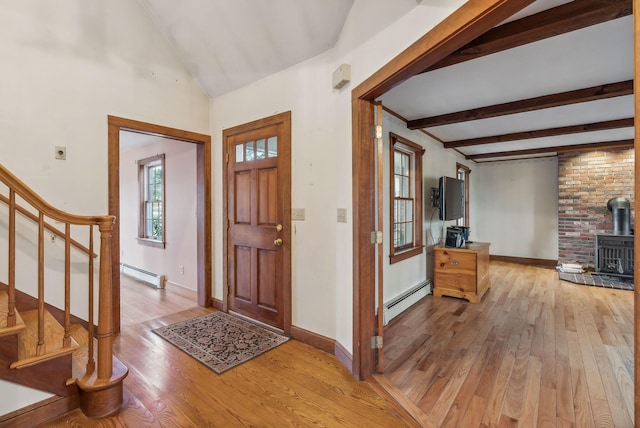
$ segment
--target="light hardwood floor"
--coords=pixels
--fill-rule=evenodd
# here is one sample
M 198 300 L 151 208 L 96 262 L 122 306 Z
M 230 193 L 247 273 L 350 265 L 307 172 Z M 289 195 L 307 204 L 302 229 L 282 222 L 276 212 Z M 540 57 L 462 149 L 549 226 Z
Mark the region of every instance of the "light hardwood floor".
M 156 289 L 125 275 L 120 275 L 121 293 L 121 326 L 134 325 L 154 318 L 188 309 L 197 306 L 197 293 L 192 291 L 169 284 L 166 289 Z
M 453 298 L 428 296 L 391 323 L 385 331 L 385 376 L 380 382 L 426 426 L 457 427 L 632 427 L 634 403 L 633 372 L 633 292 L 583 286 L 560 281 L 555 270 L 500 262 L 491 262 L 491 288 L 479 305 Z
M 49 427 L 79 426 L 84 427 L 294 427 L 311 426 L 340 427 L 400 427 L 404 426 L 390 405 L 376 394 L 366 382 L 357 382 L 335 357 L 294 340 L 288 342 L 219 376 L 152 332 L 155 328 L 204 314 L 211 310 L 194 307 L 184 310 L 185 302 L 167 293 L 145 287 L 135 288 L 123 281 L 122 300 L 123 328 L 115 343 L 115 353 L 131 370 L 124 382 L 125 403 L 119 416 L 89 421 L 78 409 L 42 426 Z

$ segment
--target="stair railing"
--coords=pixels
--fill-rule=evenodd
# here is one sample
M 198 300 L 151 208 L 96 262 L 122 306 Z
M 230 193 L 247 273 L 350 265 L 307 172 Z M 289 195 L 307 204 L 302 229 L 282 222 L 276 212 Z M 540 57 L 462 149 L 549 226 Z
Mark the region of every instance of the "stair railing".
M 0 201 L 8 206 L 8 256 L 7 327 L 14 326 L 16 322 L 16 215 L 19 214 L 37 223 L 38 233 L 37 257 L 38 269 L 37 277 L 38 323 L 38 344 L 36 354 L 40 355 L 45 349 L 44 315 L 45 311 L 45 283 L 44 279 L 45 263 L 44 254 L 45 230 L 64 239 L 64 332 L 63 347 L 71 346 L 70 328 L 71 324 L 71 255 L 70 250 L 72 246 L 85 252 L 89 258 L 88 269 L 88 357 L 86 372 L 82 379 L 95 385 L 108 385 L 113 375 L 113 338 L 114 334 L 111 259 L 111 241 L 115 217 L 110 215 L 98 216 L 82 216 L 67 213 L 50 205 L 2 165 L 0 165 L 0 181 L 8 187 L 8 197 L 0 194 Z M 97 365 L 94 354 L 94 260 L 99 257 L 98 309 L 97 340 Z M 71 238 L 71 225 L 88 227 L 89 243 L 87 247 Z M 98 257 L 94 252 L 94 227 L 98 227 L 100 235 L 100 248 Z M 64 232 L 45 221 L 45 217 L 64 224 Z M 16 197 L 20 198 L 30 206 L 31 210 L 18 205 Z

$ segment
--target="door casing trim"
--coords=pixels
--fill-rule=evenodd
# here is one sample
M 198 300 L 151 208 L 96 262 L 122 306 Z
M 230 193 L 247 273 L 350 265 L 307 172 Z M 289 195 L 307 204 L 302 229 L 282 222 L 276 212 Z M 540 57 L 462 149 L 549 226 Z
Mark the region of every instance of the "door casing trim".
M 212 289 L 211 285 L 212 271 L 212 230 L 211 213 L 212 209 L 211 190 L 211 137 L 207 135 L 119 117 L 108 115 L 108 213 L 117 217 L 113 231 L 112 242 L 112 258 L 111 263 L 112 269 L 114 328 L 116 332 L 120 332 L 120 284 L 119 275 L 114 274 L 119 271 L 120 257 L 120 245 L 119 226 L 120 204 L 119 189 L 120 131 L 124 130 L 139 133 L 167 137 L 172 139 L 196 144 L 197 218 L 197 287 L 198 305 L 204 307 L 212 307 Z
M 375 145 L 370 131 L 374 125 L 374 100 L 395 86 L 432 65 L 487 31 L 533 2 L 535 0 L 469 0 L 458 9 L 355 88 L 352 92 L 352 141 L 353 253 L 353 348 L 352 373 L 359 379 L 366 379 L 376 372 L 376 352 L 371 347 L 371 337 L 376 335 L 375 285 L 375 252 L 370 240 L 371 231 L 376 230 L 375 217 Z

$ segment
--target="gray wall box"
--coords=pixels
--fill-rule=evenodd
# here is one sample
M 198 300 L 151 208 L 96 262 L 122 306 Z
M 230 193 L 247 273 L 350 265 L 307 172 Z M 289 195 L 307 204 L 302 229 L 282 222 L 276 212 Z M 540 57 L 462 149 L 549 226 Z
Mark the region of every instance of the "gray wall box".
M 351 69 L 350 64 L 342 64 L 333 74 L 333 85 L 334 89 L 340 89 L 350 82 Z

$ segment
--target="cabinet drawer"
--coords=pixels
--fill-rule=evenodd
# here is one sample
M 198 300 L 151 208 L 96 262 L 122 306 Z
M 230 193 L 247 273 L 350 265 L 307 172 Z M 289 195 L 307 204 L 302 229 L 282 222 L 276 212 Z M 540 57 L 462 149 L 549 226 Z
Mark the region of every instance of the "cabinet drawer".
M 434 277 L 434 286 L 436 289 L 449 290 L 454 290 L 461 293 L 469 293 L 476 294 L 476 277 L 473 275 L 448 272 L 440 272 L 436 271 Z
M 475 277 L 477 268 L 476 264 L 477 254 L 470 252 L 453 251 L 441 250 L 435 251 L 435 265 L 434 267 L 437 272 L 465 275 L 470 275 Z

